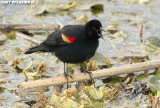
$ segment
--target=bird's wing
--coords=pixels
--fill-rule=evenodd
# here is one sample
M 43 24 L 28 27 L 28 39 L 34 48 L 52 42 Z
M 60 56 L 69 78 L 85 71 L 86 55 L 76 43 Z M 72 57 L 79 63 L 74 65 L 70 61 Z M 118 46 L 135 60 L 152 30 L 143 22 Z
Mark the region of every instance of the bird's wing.
M 47 38 L 42 44 L 49 46 L 55 46 L 68 45 L 74 43 L 79 36 L 80 38 L 81 33 L 80 30 L 82 30 L 83 26 L 72 25 L 69 25 L 65 26 L 60 30 L 54 32 L 50 34 Z
M 57 31 L 56 31 L 50 34 L 47 38 L 42 44 L 49 46 L 53 46 L 66 45 L 67 43 L 63 41 L 61 34 L 62 34 L 60 30 L 59 30 Z

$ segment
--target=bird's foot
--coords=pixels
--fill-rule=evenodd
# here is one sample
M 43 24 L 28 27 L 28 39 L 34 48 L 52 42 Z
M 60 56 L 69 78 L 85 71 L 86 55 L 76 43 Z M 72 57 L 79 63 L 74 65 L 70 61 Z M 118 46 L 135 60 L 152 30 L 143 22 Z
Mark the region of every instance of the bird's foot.
M 72 76 L 70 75 L 65 72 L 64 71 L 64 75 L 67 80 L 68 77 L 72 78 Z
M 92 73 L 84 68 L 82 64 L 81 66 L 81 70 L 85 75 L 87 73 L 90 77 L 92 82 L 93 79 L 92 76 Z
M 68 85 L 69 79 L 69 77 L 72 78 L 72 76 L 67 74 L 68 73 L 64 72 L 65 79 L 67 80 L 67 90 L 69 87 L 69 83 Z

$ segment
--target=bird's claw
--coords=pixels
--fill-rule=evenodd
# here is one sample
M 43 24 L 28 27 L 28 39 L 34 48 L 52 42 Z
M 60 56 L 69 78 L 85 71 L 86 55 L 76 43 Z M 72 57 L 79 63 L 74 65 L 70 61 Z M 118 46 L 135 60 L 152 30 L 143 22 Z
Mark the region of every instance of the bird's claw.
M 90 75 L 92 75 L 92 72 L 85 70 L 83 70 L 83 73 L 86 74 L 86 73 Z
M 92 79 L 93 81 L 92 74 L 90 71 L 84 70 L 86 71 L 83 71 L 85 75 L 87 73 L 90 77 L 92 82 Z
M 65 72 L 64 73 L 65 79 L 69 78 L 68 77 L 72 78 L 73 77 Z
M 87 70 L 82 66 L 81 65 L 81 70 L 85 75 L 87 73 L 90 77 L 92 82 L 93 79 L 92 76 L 92 72 L 91 72 Z

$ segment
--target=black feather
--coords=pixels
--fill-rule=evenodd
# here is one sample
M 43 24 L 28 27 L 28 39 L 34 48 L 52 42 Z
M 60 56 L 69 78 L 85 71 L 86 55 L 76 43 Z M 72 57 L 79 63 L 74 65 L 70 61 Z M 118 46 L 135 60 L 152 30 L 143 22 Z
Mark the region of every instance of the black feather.
M 98 20 L 92 20 L 90 21 L 84 25 L 71 25 L 65 26 L 61 29 L 56 31 L 49 35 L 45 41 L 38 46 L 33 47 L 29 49 L 24 53 L 26 54 L 30 54 L 34 52 L 40 51 L 47 52 L 54 52 L 56 57 L 65 63 L 81 63 L 91 58 L 95 53 L 99 45 L 99 38 L 103 38 L 101 32 L 101 28 L 102 26 L 100 21 Z M 64 34 L 67 38 L 68 39 L 73 39 L 75 40 L 71 43 L 68 43 L 68 41 L 64 40 L 63 41 L 62 34 Z M 68 76 L 64 70 L 64 74 L 66 78 Z M 86 72 L 91 76 L 90 72 L 85 71 Z M 84 68 L 82 69 L 84 70 Z
M 50 48 L 41 44 L 41 45 L 36 46 L 28 49 L 25 53 L 25 54 L 29 54 L 39 51 L 47 52 L 51 52 Z

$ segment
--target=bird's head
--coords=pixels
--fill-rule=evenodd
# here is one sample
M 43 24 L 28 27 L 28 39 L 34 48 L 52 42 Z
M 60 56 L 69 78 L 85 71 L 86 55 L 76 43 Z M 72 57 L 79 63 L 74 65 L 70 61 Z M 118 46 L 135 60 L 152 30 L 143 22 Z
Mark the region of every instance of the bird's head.
M 86 36 L 89 40 L 103 38 L 102 34 L 102 30 L 103 31 L 101 22 L 99 20 L 93 19 L 95 20 L 91 20 L 85 24 L 85 29 L 86 33 L 85 31 L 86 35 L 85 33 Z

